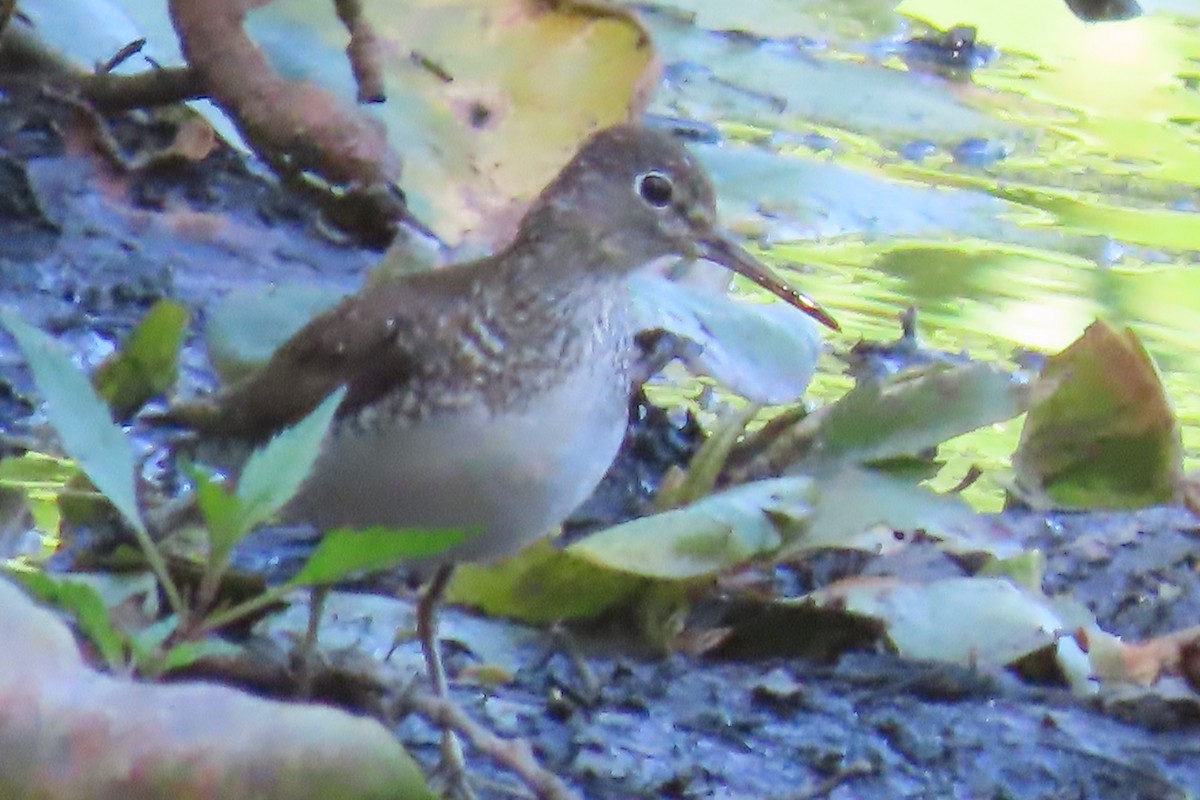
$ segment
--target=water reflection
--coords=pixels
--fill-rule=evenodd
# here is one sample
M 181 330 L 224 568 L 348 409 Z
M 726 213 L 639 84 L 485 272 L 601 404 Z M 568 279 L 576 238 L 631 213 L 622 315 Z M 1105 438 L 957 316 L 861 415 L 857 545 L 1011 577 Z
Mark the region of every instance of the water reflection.
M 1036 0 L 904 0 L 895 16 L 881 1 L 795 3 L 788 18 L 787 47 L 762 47 L 652 16 L 649 20 L 666 63 L 704 63 L 704 72 L 660 91 L 656 110 L 713 121 L 726 134 L 727 144 L 698 150 L 717 180 L 723 214 L 740 232 L 768 245 L 772 262 L 808 265 L 792 278 L 833 310 L 847 332 L 835 345 L 846 349 L 859 337 L 886 340 L 898 335 L 897 314 L 910 303 L 919 309 L 920 332 L 928 344 L 985 358 L 1007 358 L 1015 348 L 1057 350 L 1072 342 L 1096 316 L 1136 330 L 1156 360 L 1182 420 L 1189 468 L 1200 466 L 1200 351 L 1195 306 L 1200 293 L 1200 188 L 1200 30 L 1200 7 L 1177 0 L 1144 0 L 1144 17 L 1117 23 L 1086 24 L 1060 3 Z M 980 43 L 998 47 L 1001 55 L 962 83 L 911 70 L 894 53 L 897 43 L 955 26 L 973 26 Z M 956 459 L 1003 465 L 1015 444 L 1014 428 L 959 442 Z M 721 22 L 771 39 L 768 22 L 727 3 Z M 848 384 L 831 358 L 813 389 L 819 399 L 835 398 Z M 800 144 L 816 136 L 827 145 L 818 151 Z M 777 103 L 752 102 L 766 94 Z

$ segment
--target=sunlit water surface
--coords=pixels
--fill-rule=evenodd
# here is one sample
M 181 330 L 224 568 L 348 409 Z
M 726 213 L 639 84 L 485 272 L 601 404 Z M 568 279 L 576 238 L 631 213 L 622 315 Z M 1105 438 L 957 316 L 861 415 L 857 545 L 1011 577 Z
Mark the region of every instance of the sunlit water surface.
M 735 229 L 767 244 L 769 261 L 806 265 L 788 276 L 835 312 L 845 331 L 830 344 L 844 350 L 860 338 L 885 342 L 898 336 L 897 313 L 910 304 L 917 308 L 923 343 L 986 360 L 1005 359 L 1021 347 L 1053 352 L 1069 344 L 1097 317 L 1135 329 L 1156 360 L 1182 423 L 1188 469 L 1200 463 L 1200 404 L 1194 391 L 1200 374 L 1197 322 L 1200 180 L 1200 3 L 1144 0 L 1145 17 L 1120 23 L 1084 24 L 1053 0 L 908 0 L 895 10 L 879 0 L 725 4 L 663 1 L 648 17 L 667 68 L 654 111 L 710 121 L 725 135 L 725 145 L 697 148 L 718 182 L 723 216 Z M 980 508 L 997 508 L 1021 420 L 957 439 L 941 453 L 950 461 L 936 485 L 952 487 L 974 462 L 988 474 L 969 496 Z M 958 24 L 975 25 L 979 41 L 997 48 L 998 56 L 967 78 L 955 80 L 909 67 L 901 44 L 907 37 Z M 835 358 L 824 360 L 810 394 L 817 403 L 837 398 L 851 385 Z M 750 32 L 739 37 L 720 32 L 731 27 Z

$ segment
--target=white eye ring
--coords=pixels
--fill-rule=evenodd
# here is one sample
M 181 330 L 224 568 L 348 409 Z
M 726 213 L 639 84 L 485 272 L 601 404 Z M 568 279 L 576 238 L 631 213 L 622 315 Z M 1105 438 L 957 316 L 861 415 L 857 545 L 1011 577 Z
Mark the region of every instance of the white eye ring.
M 650 206 L 657 209 L 663 209 L 670 205 L 674 196 L 674 184 L 670 177 L 661 171 L 653 170 L 639 174 L 635 179 L 634 187 L 639 197 Z

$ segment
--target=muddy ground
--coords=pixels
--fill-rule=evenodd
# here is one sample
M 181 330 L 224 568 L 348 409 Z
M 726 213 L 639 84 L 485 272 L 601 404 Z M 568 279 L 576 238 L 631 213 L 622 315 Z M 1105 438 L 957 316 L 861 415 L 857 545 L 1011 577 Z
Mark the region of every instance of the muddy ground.
M 1008 674 L 905 661 L 870 648 L 816 661 L 791 657 L 788 631 L 778 632 L 779 647 L 727 648 L 723 657 L 640 657 L 616 651 L 607 638 L 579 635 L 573 647 L 584 654 L 586 680 L 554 636 L 504 623 L 487 623 L 509 640 L 514 681 L 484 689 L 460 683 L 454 693 L 479 719 L 503 734 L 528 737 L 542 761 L 589 798 L 669 797 L 690 798 L 1189 798 L 1200 796 L 1200 705 L 1189 691 L 1109 689 L 1083 700 L 1057 685 L 1032 685 Z M 349 289 L 379 254 L 333 235 L 310 204 L 253 172 L 241 157 L 223 148 L 202 161 L 175 160 L 147 169 L 128 169 L 97 153 L 77 110 L 30 87 L 10 87 L 0 95 L 0 304 L 19 307 L 24 317 L 59 336 L 91 366 L 161 297 L 177 298 L 193 309 L 195 331 L 212 301 L 231 286 L 289 280 L 319 282 Z M 1007 528 L 1048 554 L 1047 591 L 1071 593 L 1088 604 L 1108 631 L 1140 640 L 1200 621 L 1200 523 L 1183 509 L 1154 509 L 1133 513 L 1047 516 L 1015 513 L 980 521 Z M 6 432 L 23 436 L 36 401 L 19 356 L 7 339 L 0 343 L 0 418 Z M 124 154 L 130 158 L 171 141 L 173 127 L 133 113 L 108 121 Z M 411 717 L 397 728 L 406 744 L 427 763 L 436 755 L 436 737 L 430 727 Z M 212 382 L 195 336 L 185 354 L 185 381 L 192 389 Z M 848 571 L 841 560 L 835 570 L 805 564 L 788 574 L 802 591 Z M 476 620 L 457 611 L 447 616 L 449 633 Z M 886 573 L 888 566 L 855 561 L 853 569 Z M 455 649 L 452 668 L 470 664 L 470 654 Z M 483 796 L 510 796 L 504 789 L 485 782 Z

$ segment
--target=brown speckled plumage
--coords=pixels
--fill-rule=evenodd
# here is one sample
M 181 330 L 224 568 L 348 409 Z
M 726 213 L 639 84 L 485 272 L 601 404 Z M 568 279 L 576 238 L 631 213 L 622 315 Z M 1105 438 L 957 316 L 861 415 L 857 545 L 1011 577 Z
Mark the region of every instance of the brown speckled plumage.
M 303 327 L 257 372 L 208 403 L 175 413 L 205 436 L 256 443 L 300 419 L 339 386 L 348 387 L 326 448 L 287 515 L 321 525 L 476 526 L 484 533 L 452 554 L 473 559 L 506 552 L 557 523 L 592 490 L 615 455 L 623 431 L 630 388 L 631 331 L 627 274 L 651 262 L 670 257 L 708 257 L 745 274 L 819 318 L 823 312 L 782 284 L 716 230 L 714 197 L 707 179 L 683 147 L 664 134 L 624 125 L 595 134 L 533 204 L 512 244 L 492 257 L 431 272 L 376 281 Z
M 582 360 L 601 358 L 604 370 L 625 381 L 629 354 L 624 275 L 665 254 L 690 255 L 694 224 L 711 227 L 716 216 L 711 188 L 684 149 L 664 135 L 633 126 L 610 129 L 592 139 L 546 190 L 527 215 L 513 244 L 493 257 L 420 274 L 378 280 L 309 323 L 274 355 L 266 366 L 210 403 L 181 415 L 197 431 L 260 440 L 300 419 L 341 384 L 349 389 L 338 416 L 351 416 L 379 402 L 410 419 L 482 399 L 495 409 L 515 402 Z M 663 227 L 659 216 L 648 216 L 633 189 L 636 176 L 652 168 L 675 177 L 675 224 Z

